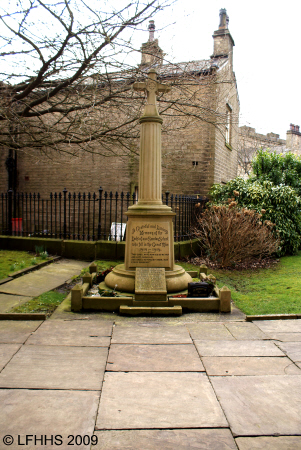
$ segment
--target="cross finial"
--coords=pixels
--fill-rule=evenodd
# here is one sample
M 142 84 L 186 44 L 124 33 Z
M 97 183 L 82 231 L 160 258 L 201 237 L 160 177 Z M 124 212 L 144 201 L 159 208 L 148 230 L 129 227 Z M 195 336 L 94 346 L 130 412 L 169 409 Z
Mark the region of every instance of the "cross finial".
M 161 84 L 157 81 L 157 74 L 154 69 L 150 69 L 148 76 L 148 80 L 145 82 L 138 82 L 133 84 L 133 89 L 139 91 L 147 91 L 147 102 L 145 110 L 144 115 L 150 116 L 154 115 L 155 117 L 159 115 L 157 110 L 156 101 L 156 95 L 160 92 L 170 92 L 170 86 Z

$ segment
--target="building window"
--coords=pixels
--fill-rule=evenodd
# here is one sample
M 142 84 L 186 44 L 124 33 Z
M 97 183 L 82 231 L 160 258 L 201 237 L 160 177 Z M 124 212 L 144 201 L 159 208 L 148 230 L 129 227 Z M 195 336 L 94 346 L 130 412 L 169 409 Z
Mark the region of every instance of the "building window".
M 225 143 L 231 146 L 231 140 L 232 116 L 232 109 L 229 104 L 226 104 L 226 111 L 225 136 Z
M 192 161 L 192 164 L 193 166 L 197 166 L 198 165 L 198 161 Z

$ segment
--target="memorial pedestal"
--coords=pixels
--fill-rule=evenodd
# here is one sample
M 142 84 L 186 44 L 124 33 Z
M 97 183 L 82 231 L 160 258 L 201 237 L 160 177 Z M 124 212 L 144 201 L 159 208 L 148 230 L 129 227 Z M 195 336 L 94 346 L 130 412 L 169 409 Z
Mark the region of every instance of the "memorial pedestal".
M 187 289 L 188 284 L 192 279 L 183 268 L 174 264 L 174 254 L 173 225 L 172 221 L 174 214 L 169 207 L 162 205 L 162 208 L 157 208 L 155 213 L 154 208 L 148 209 L 133 207 L 127 213 L 129 218 L 127 226 L 126 244 L 125 263 L 115 267 L 111 273 L 107 275 L 105 282 L 110 288 L 114 289 L 117 284 L 117 291 L 131 292 L 135 292 L 135 282 L 136 268 L 165 268 L 166 288 L 168 293 L 181 291 Z

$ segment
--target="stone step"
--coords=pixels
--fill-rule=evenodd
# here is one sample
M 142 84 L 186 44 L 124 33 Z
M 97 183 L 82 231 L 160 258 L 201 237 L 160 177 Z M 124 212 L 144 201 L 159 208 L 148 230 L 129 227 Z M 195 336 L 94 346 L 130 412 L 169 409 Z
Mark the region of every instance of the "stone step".
M 174 306 L 179 305 L 183 308 L 187 310 L 199 312 L 220 311 L 220 299 L 216 297 L 214 298 L 187 298 L 169 297 L 168 301 L 170 306 Z
M 177 316 L 182 315 L 182 307 L 180 306 L 174 306 L 170 307 L 166 306 L 162 307 L 138 306 L 131 306 L 121 305 L 119 309 L 119 313 L 121 314 L 128 315 L 149 315 L 175 315 Z

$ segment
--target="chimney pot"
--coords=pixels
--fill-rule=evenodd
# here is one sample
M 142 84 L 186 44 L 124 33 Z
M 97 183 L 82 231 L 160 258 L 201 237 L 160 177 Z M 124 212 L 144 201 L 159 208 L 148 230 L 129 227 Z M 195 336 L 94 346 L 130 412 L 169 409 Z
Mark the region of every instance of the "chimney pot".
M 295 131 L 299 132 L 299 127 L 300 129 L 299 125 L 296 125 L 295 127 Z
M 290 126 L 290 130 L 293 131 L 294 131 L 295 127 L 291 122 Z
M 220 19 L 219 29 L 228 29 L 229 17 L 225 8 L 221 8 L 219 13 Z
M 154 35 L 155 27 L 154 20 L 151 20 L 150 19 L 148 28 L 149 32 L 149 42 L 153 42 L 154 40 Z

